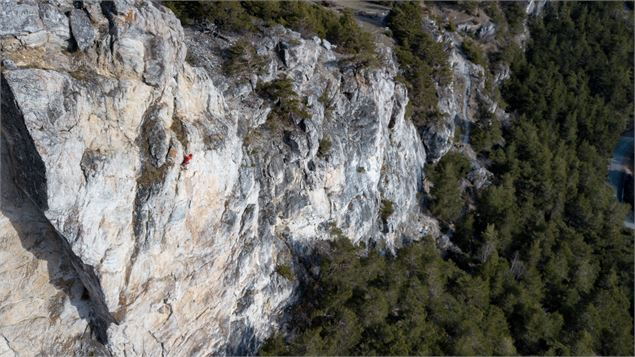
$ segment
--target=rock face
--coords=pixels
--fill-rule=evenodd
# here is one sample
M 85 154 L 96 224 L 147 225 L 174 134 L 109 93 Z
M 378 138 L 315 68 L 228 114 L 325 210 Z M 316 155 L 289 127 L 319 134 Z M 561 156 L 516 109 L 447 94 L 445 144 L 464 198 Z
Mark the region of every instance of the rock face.
M 475 36 L 486 46 L 492 48 L 497 46 L 496 34 L 497 28 L 491 19 L 484 20 L 470 15 L 463 19 L 463 23 L 457 24 L 457 31 L 451 31 L 443 27 L 431 17 L 424 18 L 424 28 L 435 37 L 436 41 L 445 43 L 449 54 L 449 64 L 452 75 L 451 81 L 447 84 L 436 88 L 439 99 L 438 107 L 445 119 L 422 129 L 421 134 L 427 153 L 427 161 L 436 162 L 455 146 L 455 141 L 459 143 L 458 149 L 462 151 L 471 151 L 469 147 L 471 128 L 478 119 L 479 104 L 483 106 L 502 122 L 507 122 L 511 116 L 499 107 L 492 89 L 508 78 L 510 74 L 508 65 L 499 62 L 493 72 L 492 81 L 488 89 L 486 70 L 479 64 L 470 61 L 462 49 L 463 41 Z M 530 0 L 525 3 L 525 11 L 528 16 L 538 16 L 543 10 L 547 0 Z M 525 23 L 523 32 L 514 36 L 513 41 L 523 47 L 528 38 L 529 30 Z M 458 127 L 460 131 L 460 137 L 455 140 L 455 133 Z M 467 152 L 468 156 L 474 154 Z
M 418 201 L 427 153 L 413 125 L 404 119 L 407 97 L 406 89 L 395 81 L 396 70 L 390 50 L 382 49 L 384 64 L 377 69 L 361 70 L 339 63 L 340 57 L 318 38 L 312 40 L 280 27 L 251 40 L 264 65 L 257 74 L 225 76 L 221 52 L 235 42 L 196 33 L 185 33 L 172 12 L 154 3 L 124 1 L 76 4 L 59 0 L 52 4 L 2 1 L 0 43 L 7 65 L 2 69 L 2 211 L 0 217 L 2 291 L 19 293 L 0 295 L 0 352 L 32 355 L 42 352 L 49 354 L 186 355 L 251 353 L 276 327 L 283 308 L 293 301 L 295 282 L 277 273 L 277 267 L 290 266 L 299 276 L 305 272 L 296 259 L 320 242 L 343 234 L 355 241 L 379 242 L 393 248 L 406 239 L 420 239 L 426 232 Z M 288 77 L 307 115 L 282 120 L 271 114 L 277 102 L 260 98 L 257 85 Z M 390 203 L 394 213 L 381 217 L 381 206 Z M 182 166 L 183 157 L 191 152 L 193 160 Z
M 529 15 L 534 15 L 534 16 L 538 15 L 543 11 L 544 7 L 548 1 L 549 0 L 529 0 L 526 7 L 526 13 Z
M 80 51 L 83 51 L 93 45 L 96 35 L 95 31 L 93 28 L 89 18 L 87 14 L 82 10 L 77 9 L 73 9 L 70 14 L 70 24 L 73 36 Z
M 443 157 L 458 141 L 461 150 L 469 145 L 470 136 L 472 127 L 478 119 L 479 105 L 483 105 L 500 119 L 504 119 L 507 115 L 497 104 L 492 92 L 487 89 L 486 84 L 487 78 L 486 71 L 482 65 L 471 62 L 463 51 L 462 46 L 463 41 L 469 37 L 468 33 L 475 33 L 482 37 L 484 42 L 492 40 L 496 30 L 495 25 L 489 21 L 479 25 L 463 26 L 457 26 L 460 30 L 454 32 L 443 29 L 431 19 L 427 19 L 425 26 L 435 37 L 437 41 L 445 43 L 448 48 L 449 58 L 449 66 L 451 70 L 452 78 L 449 84 L 437 87 L 439 99 L 438 108 L 445 118 L 436 124 L 426 127 L 422 132 L 422 138 L 428 153 L 427 160 L 433 162 Z M 500 84 L 509 74 L 509 67 L 497 68 L 494 84 Z M 460 137 L 454 138 L 457 127 L 460 131 Z

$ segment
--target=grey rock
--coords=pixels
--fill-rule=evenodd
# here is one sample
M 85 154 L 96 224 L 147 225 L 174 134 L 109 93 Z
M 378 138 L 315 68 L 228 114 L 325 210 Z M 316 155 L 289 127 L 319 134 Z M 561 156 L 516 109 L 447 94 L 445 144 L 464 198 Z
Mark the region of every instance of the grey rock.
M 28 47 L 38 47 L 44 45 L 48 40 L 48 33 L 43 31 L 32 33 L 21 35 L 16 37 L 23 46 Z
M 145 63 L 144 81 L 148 84 L 156 86 L 164 81 L 165 63 L 161 60 L 166 57 L 166 48 L 164 42 L 159 39 L 155 38 L 150 41 L 147 53 L 149 56 Z
M 405 86 L 396 81 L 397 68 L 390 48 L 379 48 L 386 65 L 372 69 L 338 68 L 339 55 L 326 47 L 324 41 L 304 40 L 298 33 L 279 27 L 250 39 L 266 63 L 258 75 L 227 77 L 221 68 L 223 50 L 237 38 L 183 30 L 172 13 L 154 2 L 119 1 L 104 7 L 113 29 L 101 32 L 95 11 L 71 10 L 70 27 L 84 54 L 70 54 L 56 41 L 42 43 L 46 58 L 27 57 L 27 49 L 18 46 L 7 51 L 7 59 L 26 57 L 17 68 L 3 70 L 3 140 L 11 144 L 1 155 L 30 208 L 14 207 L 12 219 L 25 221 L 37 213 L 36 234 L 55 236 L 62 249 L 46 248 L 51 262 L 65 254 L 69 268 L 68 278 L 80 292 L 81 306 L 73 310 L 67 303 L 55 323 L 23 321 L 13 327 L 0 326 L 0 333 L 24 355 L 35 355 L 49 343 L 27 344 L 17 341 L 22 330 L 48 337 L 56 330 L 62 355 L 82 354 L 97 341 L 76 335 L 90 325 L 107 351 L 114 355 L 141 354 L 156 355 L 252 353 L 278 327 L 286 307 L 295 300 L 298 283 L 276 274 L 276 265 L 289 264 L 301 274 L 310 274 L 294 264 L 293 256 L 306 254 L 322 242 L 333 239 L 329 227 L 336 226 L 353 241 L 383 241 L 389 250 L 409 241 L 440 234 L 434 220 L 422 214 L 417 193 L 423 190 L 424 165 L 428 156 L 424 143 L 440 158 L 453 134 L 455 120 L 448 120 L 426 140 L 405 117 L 408 98 Z M 290 119 L 268 117 L 275 104 L 263 99 L 255 92 L 254 83 L 268 82 L 281 76 L 289 78 L 307 116 Z M 7 245 L 11 251 L 26 257 L 14 228 L 0 219 L 3 237 L 13 237 Z M 464 115 L 462 91 L 457 86 L 455 97 L 447 102 L 447 115 Z M 5 286 L 18 286 L 23 276 L 0 264 Z M 64 41 L 64 33 L 47 19 L 41 31 Z M 30 287 L 39 282 L 47 270 L 42 265 L 26 275 Z M 379 212 L 382 200 L 393 201 L 394 213 L 383 222 Z M 1 320 L 23 316 L 26 307 L 0 311 Z M 54 19 L 64 5 L 51 3 L 47 18 Z M 47 288 L 37 293 L 39 300 L 52 298 L 55 289 Z M 48 318 L 56 314 L 38 305 L 34 312 Z M 193 67 L 185 61 L 186 48 L 200 67 Z M 186 154 L 194 154 L 189 165 L 181 165 Z M 467 72 L 474 74 L 479 68 L 467 66 Z M 24 25 L 15 31 L 25 35 Z M 74 302 L 75 291 L 66 298 Z
M 134 5 L 138 2 L 135 0 L 114 0 L 113 2 L 112 9 L 115 15 L 124 15 L 128 14 L 130 10 L 134 9 Z
M 2 62 L 2 64 L 4 68 L 9 70 L 12 69 L 16 69 L 17 67 L 17 66 L 14 61 L 13 61 L 10 59 L 3 59 Z
M 43 24 L 39 16 L 39 11 L 37 3 L 26 2 L 18 4 L 13 0 L 2 0 L 0 3 L 0 36 L 14 35 L 14 36 L 38 32 L 43 30 Z
M 491 180 L 493 176 L 493 174 L 484 168 L 481 167 L 472 171 L 468 174 L 468 178 L 472 183 L 477 190 L 480 190 L 487 187 L 491 184 Z
M 432 19 L 427 19 L 426 26 L 438 40 L 446 43 L 449 48 L 449 64 L 452 75 L 451 81 L 447 84 L 436 89 L 439 99 L 438 108 L 443 117 L 434 124 L 421 128 L 421 135 L 427 151 L 428 162 L 434 162 L 438 160 L 455 147 L 460 151 L 469 146 L 471 129 L 479 119 L 477 115 L 479 108 L 479 102 L 495 104 L 495 100 L 490 98 L 491 94 L 485 90 L 486 75 L 483 67 L 469 61 L 461 50 L 461 45 L 465 37 L 469 36 L 466 32 L 477 31 L 485 42 L 494 40 L 495 34 L 495 25 L 490 22 L 478 27 L 471 22 L 466 22 L 462 31 L 450 32 L 441 28 Z M 501 84 L 509 75 L 509 69 L 506 65 L 496 69 L 495 84 Z M 497 117 L 501 120 L 509 117 L 502 109 L 494 108 Z M 460 128 L 461 136 L 455 138 L 456 127 Z
M 40 14 L 42 21 L 48 32 L 52 35 L 50 40 L 55 41 L 62 46 L 67 46 L 70 38 L 70 31 L 69 18 L 57 7 L 50 4 L 40 4 Z
M 84 2 L 84 8 L 88 15 L 91 21 L 95 24 L 99 26 L 107 26 L 108 20 L 104 15 L 101 3 L 97 2 Z
M 309 151 L 308 142 L 306 136 L 300 133 L 296 132 L 286 132 L 284 138 L 285 143 L 289 146 L 293 153 L 297 154 L 300 158 L 304 158 L 308 155 Z
M 491 41 L 495 38 L 496 32 L 496 27 L 494 23 L 490 21 L 488 21 L 488 22 L 484 24 L 478 29 L 477 34 L 478 38 L 482 41 Z
M 525 9 L 526 14 L 536 16 L 538 15 L 543 11 L 544 7 L 548 1 L 549 0 L 530 0 L 527 2 L 526 11 Z
M 331 50 L 331 43 L 325 39 L 323 39 L 322 42 L 322 46 L 327 50 Z
M 88 16 L 85 11 L 78 9 L 73 9 L 70 14 L 70 25 L 73 37 L 75 40 L 80 51 L 84 51 L 88 48 L 92 46 L 96 38 L 96 32 Z
M 494 79 L 495 83 L 498 85 L 502 84 L 503 82 L 509 78 L 510 78 L 510 70 L 509 65 L 505 64 L 500 64 L 496 69 Z

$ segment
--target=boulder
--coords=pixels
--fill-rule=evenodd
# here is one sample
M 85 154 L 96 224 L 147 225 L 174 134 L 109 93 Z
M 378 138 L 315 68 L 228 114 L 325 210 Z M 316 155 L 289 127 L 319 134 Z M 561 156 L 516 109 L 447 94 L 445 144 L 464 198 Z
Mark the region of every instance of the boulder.
M 84 51 L 92 46 L 95 41 L 97 35 L 95 29 L 92 25 L 90 19 L 85 11 L 80 9 L 73 9 L 70 14 L 70 24 L 72 35 L 75 40 L 79 50 Z

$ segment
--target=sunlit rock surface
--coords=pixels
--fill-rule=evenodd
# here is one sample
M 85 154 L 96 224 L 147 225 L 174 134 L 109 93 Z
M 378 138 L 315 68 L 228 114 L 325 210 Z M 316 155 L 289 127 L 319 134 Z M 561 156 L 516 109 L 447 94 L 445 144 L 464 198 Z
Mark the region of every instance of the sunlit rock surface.
M 405 240 L 418 239 L 428 233 L 428 219 L 419 212 L 425 156 L 424 144 L 411 123 L 404 119 L 407 97 L 405 87 L 394 80 L 397 70 L 390 49 L 381 48 L 382 64 L 374 69 L 356 69 L 318 39 L 302 39 L 298 34 L 280 27 L 249 39 L 266 62 L 259 74 L 226 76 L 222 68 L 222 51 L 238 39 L 184 31 L 172 12 L 152 2 L 83 3 L 57 1 L 50 3 L 2 1 L 0 43 L 3 53 L 2 86 L 2 212 L 0 227 L 3 258 L 0 262 L 3 292 L 0 298 L 0 352 L 9 354 L 60 354 L 171 355 L 238 354 L 253 352 L 276 327 L 283 309 L 292 302 L 297 282 L 276 273 L 277 266 L 290 266 L 298 275 L 304 274 L 296 259 L 320 242 L 342 234 L 354 241 L 375 242 L 390 248 Z M 308 116 L 279 121 L 267 116 L 275 103 L 259 98 L 257 84 L 288 76 Z M 391 202 L 395 211 L 385 218 L 380 215 L 382 203 Z M 194 157 L 186 167 L 180 164 L 189 152 Z

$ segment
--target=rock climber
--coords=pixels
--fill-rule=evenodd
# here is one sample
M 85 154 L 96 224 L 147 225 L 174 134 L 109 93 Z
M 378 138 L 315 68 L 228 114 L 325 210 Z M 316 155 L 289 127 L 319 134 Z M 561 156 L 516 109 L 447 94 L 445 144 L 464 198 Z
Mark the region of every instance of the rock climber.
M 192 159 L 193 155 L 191 153 L 185 156 L 183 161 L 181 165 L 185 168 L 189 164 Z

